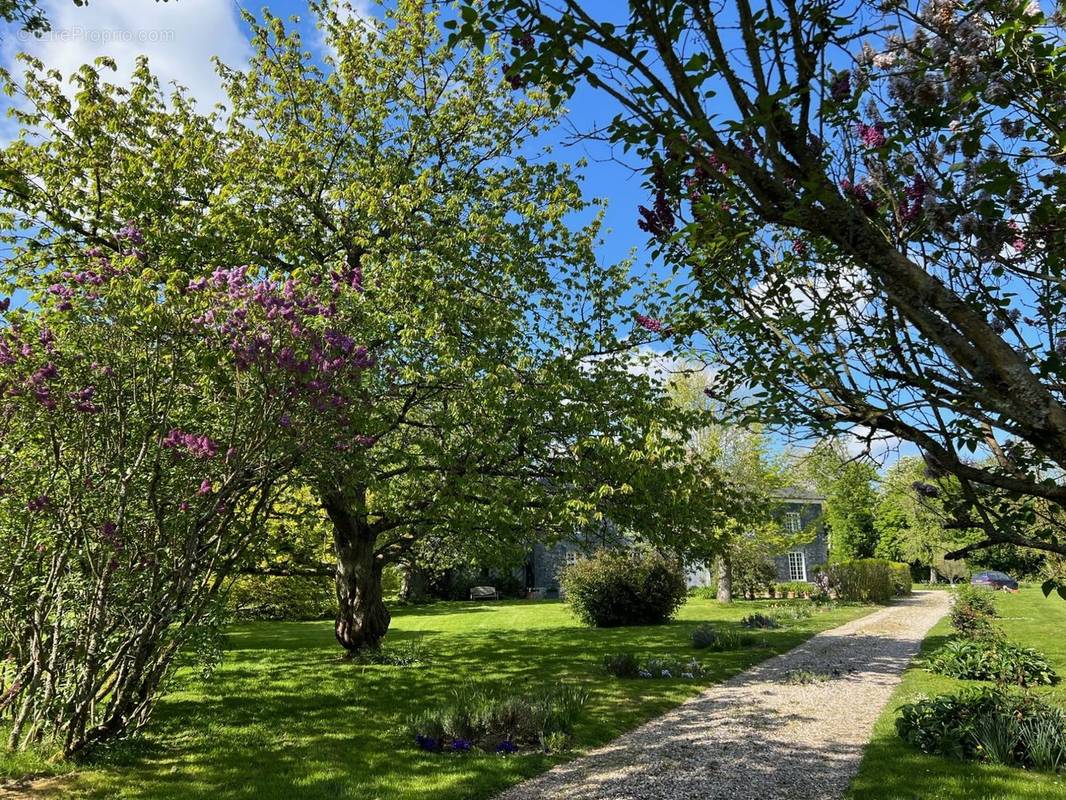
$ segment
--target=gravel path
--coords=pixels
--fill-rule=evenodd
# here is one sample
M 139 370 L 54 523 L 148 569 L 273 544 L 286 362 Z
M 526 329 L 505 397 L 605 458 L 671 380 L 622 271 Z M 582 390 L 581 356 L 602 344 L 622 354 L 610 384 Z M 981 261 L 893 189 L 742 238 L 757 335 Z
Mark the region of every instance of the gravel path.
M 949 592 L 925 591 L 834 629 L 820 633 L 793 650 L 770 659 L 708 690 L 664 715 L 594 751 L 502 793 L 500 800 L 840 800 L 856 772 L 873 726 L 926 633 L 949 608 Z M 828 674 L 829 679 L 802 685 L 787 683 L 788 673 L 799 670 Z

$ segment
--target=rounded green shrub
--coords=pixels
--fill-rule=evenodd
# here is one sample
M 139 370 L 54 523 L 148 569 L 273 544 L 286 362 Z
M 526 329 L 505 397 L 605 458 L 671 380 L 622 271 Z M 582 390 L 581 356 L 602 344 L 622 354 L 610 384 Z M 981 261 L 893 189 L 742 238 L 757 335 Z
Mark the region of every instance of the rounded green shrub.
M 227 608 L 234 618 L 240 620 L 315 620 L 332 618 L 336 613 L 337 603 L 332 577 L 244 575 L 232 580 L 227 597 Z
M 1050 685 L 1057 682 L 1058 676 L 1046 657 L 1037 651 L 999 637 L 961 638 L 950 641 L 932 655 L 929 661 L 929 667 L 932 671 L 951 677 L 974 680 L 986 680 L 1023 686 Z
M 1066 766 L 1066 713 L 1031 694 L 995 687 L 988 687 L 925 699 L 902 707 L 896 722 L 897 734 L 907 742 L 925 753 L 1052 771 Z
M 601 550 L 591 556 L 567 567 L 560 578 L 567 601 L 578 618 L 588 625 L 599 627 L 663 623 L 669 620 L 686 599 L 686 586 L 680 565 L 657 553 L 646 551 Z
M 972 585 L 962 585 L 955 590 L 950 619 L 952 626 L 958 635 L 969 638 L 981 638 L 996 635 L 995 619 L 998 615 L 992 591 L 986 588 Z

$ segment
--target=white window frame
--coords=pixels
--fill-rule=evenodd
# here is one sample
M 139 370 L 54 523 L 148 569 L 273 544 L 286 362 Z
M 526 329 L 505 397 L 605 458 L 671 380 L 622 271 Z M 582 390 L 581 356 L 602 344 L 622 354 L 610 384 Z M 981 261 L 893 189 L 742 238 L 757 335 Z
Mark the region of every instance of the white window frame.
M 564 556 L 564 562 L 566 566 L 571 566 L 577 563 L 579 557 L 579 553 L 575 550 L 566 549 Z
M 792 511 L 784 513 L 784 527 L 787 533 L 794 534 L 801 532 L 803 528 L 802 520 L 802 516 L 800 512 L 793 512 Z
M 788 560 L 789 581 L 807 581 L 807 573 L 805 555 L 804 551 L 791 551 L 787 554 Z

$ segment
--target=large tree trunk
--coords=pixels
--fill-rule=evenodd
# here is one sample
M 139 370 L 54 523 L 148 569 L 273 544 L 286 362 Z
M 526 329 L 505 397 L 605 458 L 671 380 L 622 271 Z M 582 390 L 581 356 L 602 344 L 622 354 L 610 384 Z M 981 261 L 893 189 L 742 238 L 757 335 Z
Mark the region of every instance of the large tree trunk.
M 391 617 L 383 601 L 381 577 L 384 563 L 375 553 L 376 536 L 368 523 L 337 496 L 324 499 L 324 506 L 333 524 L 334 553 L 336 558 L 335 585 L 338 604 L 334 635 L 342 647 L 353 653 L 365 648 L 377 646 L 389 628 Z
M 727 552 L 717 559 L 716 565 L 717 571 L 717 601 L 723 603 L 728 603 L 732 602 L 732 581 L 731 560 Z

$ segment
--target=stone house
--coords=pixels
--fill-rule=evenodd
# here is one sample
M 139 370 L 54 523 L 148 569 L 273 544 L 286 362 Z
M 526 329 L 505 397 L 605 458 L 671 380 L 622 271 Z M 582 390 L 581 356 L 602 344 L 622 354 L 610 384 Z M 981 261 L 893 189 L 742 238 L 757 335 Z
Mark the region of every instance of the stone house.
M 786 533 L 797 535 L 809 530 L 810 541 L 801 541 L 773 559 L 777 582 L 800 581 L 812 582 L 814 578 L 814 567 L 826 564 L 828 560 L 829 544 L 828 535 L 822 519 L 825 496 L 805 489 L 792 487 L 774 493 L 779 505 L 776 513 Z M 711 565 L 690 568 L 686 575 L 689 588 L 714 585 L 716 579 Z
M 786 532 L 796 535 L 808 530 L 811 536 L 810 540 L 800 542 L 774 558 L 778 581 L 814 581 L 814 567 L 828 563 L 829 540 L 822 520 L 824 496 L 800 488 L 789 488 L 775 493 L 780 505 L 777 512 Z M 548 545 L 535 543 L 529 553 L 524 564 L 515 574 L 530 588 L 541 590 L 543 597 L 559 597 L 559 575 L 565 566 L 603 547 L 629 547 L 630 540 L 610 524 L 593 533 L 583 534 Z M 710 585 L 715 581 L 709 567 L 693 567 L 685 574 L 689 587 Z
M 782 525 L 787 533 L 796 535 L 809 530 L 810 540 L 794 545 L 786 552 L 774 558 L 778 581 L 782 582 L 793 581 L 814 581 L 814 567 L 828 563 L 829 551 L 829 540 L 823 519 L 824 496 L 807 490 L 791 488 L 776 494 L 781 504 L 779 511 Z

